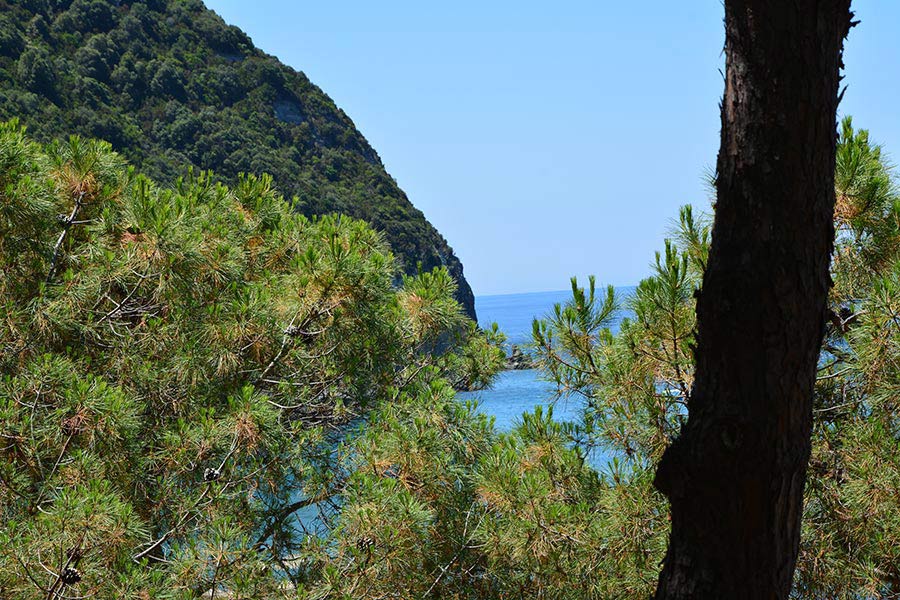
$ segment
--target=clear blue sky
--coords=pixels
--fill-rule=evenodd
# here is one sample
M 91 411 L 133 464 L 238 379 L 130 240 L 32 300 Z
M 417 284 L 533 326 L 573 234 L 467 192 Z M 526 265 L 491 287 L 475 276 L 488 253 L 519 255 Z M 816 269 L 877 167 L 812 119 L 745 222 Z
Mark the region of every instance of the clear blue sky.
M 256 45 L 306 74 L 343 108 L 379 153 L 389 172 L 453 246 L 477 295 L 567 288 L 569 276 L 595 274 L 601 282 L 629 286 L 643 277 L 681 203 L 706 204 L 703 171 L 714 164 L 718 145 L 718 105 L 722 90 L 723 7 L 719 0 L 619 2 L 591 1 L 382 1 L 206 0 L 209 7 L 250 34 Z M 845 54 L 847 92 L 841 108 L 897 156 L 900 150 L 900 3 L 895 0 L 856 0 L 855 9 L 862 24 L 851 31 Z

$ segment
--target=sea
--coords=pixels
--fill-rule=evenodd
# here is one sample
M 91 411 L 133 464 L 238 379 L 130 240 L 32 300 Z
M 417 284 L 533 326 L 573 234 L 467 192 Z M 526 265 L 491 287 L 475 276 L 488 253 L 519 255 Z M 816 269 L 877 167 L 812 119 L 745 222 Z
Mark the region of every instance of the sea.
M 461 400 L 473 399 L 478 401 L 478 409 L 484 413 L 494 417 L 496 430 L 508 432 L 521 422 L 522 413 L 534 411 L 537 406 L 553 406 L 554 419 L 562 421 L 576 421 L 580 415 L 581 405 L 577 398 L 561 398 L 555 401 L 555 385 L 543 380 L 537 370 L 513 370 L 501 372 L 490 389 L 474 392 L 460 392 L 457 397 Z M 564 303 L 573 297 L 571 290 L 476 296 L 475 302 L 479 325 L 483 328 L 490 328 L 495 321 L 507 338 L 507 346 L 516 345 L 523 347 L 532 342 L 532 323 L 534 318 L 543 318 L 552 313 L 555 304 Z M 635 287 L 616 287 L 617 295 L 621 300 L 632 294 Z M 611 329 L 616 332 L 621 321 L 627 314 L 621 310 L 611 324 Z

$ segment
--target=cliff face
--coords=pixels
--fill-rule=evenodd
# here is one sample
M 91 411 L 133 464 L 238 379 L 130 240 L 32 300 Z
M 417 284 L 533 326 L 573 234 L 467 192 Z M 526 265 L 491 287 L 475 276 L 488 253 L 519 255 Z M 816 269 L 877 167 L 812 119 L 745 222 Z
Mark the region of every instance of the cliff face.
M 445 264 L 460 286 L 456 297 L 470 316 L 474 317 L 474 297 L 451 246 L 413 205 L 386 170 L 377 154 L 342 110 L 304 75 L 257 49 L 243 31 L 227 24 L 198 0 L 148 0 L 131 2 L 110 0 L 0 0 L 0 120 L 18 116 L 36 139 L 47 140 L 72 133 L 105 139 L 143 172 L 160 181 L 173 181 L 187 164 L 212 171 L 229 182 L 240 172 L 272 174 L 276 187 L 288 198 L 294 197 L 296 209 L 308 215 L 340 212 L 364 219 L 385 234 L 406 273 Z

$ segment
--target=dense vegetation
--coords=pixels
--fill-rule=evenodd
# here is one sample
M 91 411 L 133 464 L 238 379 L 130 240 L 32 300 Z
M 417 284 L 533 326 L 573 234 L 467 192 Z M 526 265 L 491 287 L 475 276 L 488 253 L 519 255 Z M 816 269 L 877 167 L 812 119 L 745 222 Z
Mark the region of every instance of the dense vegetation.
M 900 590 L 900 366 L 900 202 L 888 164 L 865 130 L 855 131 L 849 118 L 843 121 L 837 150 L 835 226 L 837 233 L 832 269 L 834 284 L 830 296 L 830 318 L 820 356 L 813 413 L 813 448 L 806 489 L 800 553 L 792 597 L 807 599 L 896 598 Z M 648 597 L 652 593 L 655 571 L 668 527 L 657 516 L 667 513 L 664 500 L 647 486 L 663 451 L 678 434 L 693 388 L 694 298 L 706 267 L 710 240 L 709 219 L 684 207 L 672 239 L 656 258 L 653 276 L 641 282 L 634 295 L 623 302 L 633 315 L 614 337 L 604 326 L 617 301 L 611 291 L 600 299 L 576 289 L 573 300 L 535 330 L 535 341 L 545 370 L 563 391 L 583 395 L 586 415 L 578 431 L 583 446 L 598 445 L 616 456 L 619 471 L 624 471 L 642 500 L 628 529 L 637 548 L 628 567 L 634 578 L 643 578 L 643 589 L 622 590 L 622 597 Z M 637 560 L 645 554 L 653 555 L 648 564 Z
M 362 219 L 385 234 L 405 273 L 416 274 L 419 262 L 426 271 L 445 265 L 458 284 L 456 296 L 469 316 L 474 316 L 474 298 L 452 249 L 385 171 L 380 159 L 344 113 L 305 76 L 256 49 L 247 35 L 224 22 L 198 0 L 151 0 L 120 2 L 105 0 L 0 0 L 0 119 L 19 118 L 37 140 L 44 142 L 74 134 L 106 140 L 146 175 L 162 183 L 171 183 L 190 165 L 211 171 L 233 184 L 241 173 L 270 174 L 279 190 L 306 216 L 338 212 Z
M 398 268 L 381 234 L 345 215 L 309 219 L 296 213 L 273 190 L 269 177 L 243 176 L 230 190 L 204 173 L 190 173 L 171 188 L 161 188 L 126 165 L 107 143 L 76 138 L 43 148 L 28 139 L 15 121 L 0 126 L 0 518 L 0 598 L 139 597 L 193 597 L 223 586 L 241 598 L 286 595 L 286 574 L 296 581 L 322 577 L 333 547 L 305 536 L 295 515 L 308 505 L 322 511 L 322 523 L 331 524 L 341 496 L 365 493 L 365 478 L 359 474 L 370 434 L 358 434 L 366 420 L 390 427 L 390 414 L 408 421 L 412 412 L 428 410 L 427 424 L 477 422 L 470 409 L 453 405 L 453 386 L 484 386 L 504 362 L 498 334 L 478 332 L 453 298 L 455 282 L 444 267 L 403 278 L 397 290 Z M 458 470 L 465 456 L 442 456 L 449 468 Z M 407 474 L 393 466 L 397 484 Z
M 686 206 L 647 277 L 628 299 L 573 282 L 573 298 L 535 325 L 533 351 L 544 374 L 564 394 L 584 401 L 578 423 L 556 423 L 550 410 L 527 415 L 510 434 L 497 434 L 488 418 L 454 399 L 454 389 L 486 387 L 502 364 L 502 333 L 478 331 L 469 319 L 473 299 L 452 250 L 407 200 L 345 114 L 303 76 L 260 52 L 240 30 L 226 25 L 198 1 L 0 0 L 0 117 L 21 116 L 30 136 L 14 121 L 0 126 L 0 554 L 0 598 L 501 598 L 647 598 L 654 588 L 669 529 L 668 508 L 651 484 L 658 460 L 679 431 L 693 392 L 695 297 L 706 266 L 710 240 L 709 216 Z M 838 148 L 831 310 L 816 389 L 813 443 L 795 598 L 896 598 L 900 590 L 900 198 L 881 149 L 845 120 Z M 631 314 L 615 334 L 608 327 L 622 308 Z M 599 473 L 586 458 L 611 457 Z
M 573 282 L 573 299 L 535 325 L 533 352 L 560 393 L 583 398 L 584 415 L 578 423 L 556 423 L 550 410 L 524 416 L 515 431 L 498 435 L 488 418 L 454 399 L 454 387 L 487 385 L 502 363 L 502 334 L 476 331 L 452 298 L 454 282 L 444 268 L 408 277 L 396 288 L 397 269 L 380 234 L 348 217 L 305 218 L 291 211 L 265 177 L 243 177 L 230 189 L 194 172 L 165 189 L 131 170 L 106 144 L 76 138 L 44 148 L 29 140 L 15 122 L 0 128 L 0 375 L 0 597 L 188 598 L 215 595 L 234 598 L 646 598 L 653 591 L 668 532 L 668 506 L 651 484 L 657 461 L 678 432 L 692 390 L 694 295 L 705 267 L 710 238 L 708 217 L 685 207 L 649 278 L 627 299 Z M 833 264 L 832 316 L 822 354 L 816 395 L 814 449 L 807 488 L 803 539 L 794 595 L 803 598 L 894 598 L 900 584 L 900 445 L 897 418 L 900 378 L 900 200 L 881 150 L 847 120 L 843 125 L 837 160 L 837 247 Z M 622 307 L 631 313 L 615 334 L 608 325 Z M 611 457 L 599 474 L 585 458 Z

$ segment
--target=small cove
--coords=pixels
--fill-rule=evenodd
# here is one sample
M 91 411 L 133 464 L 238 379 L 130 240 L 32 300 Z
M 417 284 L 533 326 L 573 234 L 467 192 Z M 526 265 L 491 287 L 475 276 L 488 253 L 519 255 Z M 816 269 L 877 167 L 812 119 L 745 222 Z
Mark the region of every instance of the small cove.
M 511 370 L 500 373 L 491 388 L 474 392 L 460 392 L 457 397 L 461 400 L 477 400 L 479 411 L 493 417 L 497 431 L 508 432 L 521 422 L 522 413 L 533 412 L 539 405 L 545 409 L 552 404 L 554 419 L 561 421 L 577 421 L 582 407 L 579 399 L 562 397 L 555 401 L 555 385 L 542 379 L 538 370 Z M 476 308 L 481 328 L 490 328 L 495 321 L 507 338 L 507 351 L 513 344 L 522 348 L 531 342 L 532 322 L 534 318 L 543 318 L 552 312 L 555 304 L 567 302 L 572 296 L 571 290 L 483 296 L 476 297 Z M 620 303 L 635 291 L 633 286 L 615 288 Z M 612 332 L 617 332 L 621 322 L 627 315 L 626 310 L 620 310 L 611 325 Z M 596 467 L 601 468 L 605 460 L 599 453 L 588 460 Z

